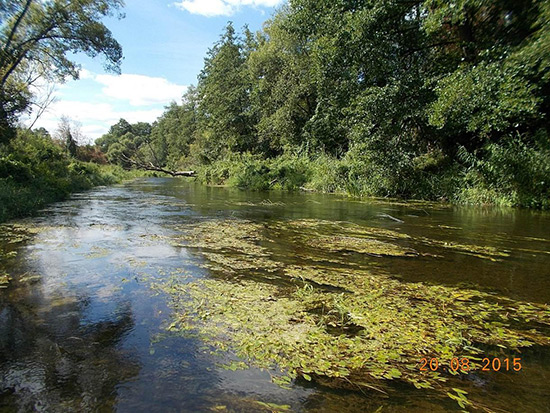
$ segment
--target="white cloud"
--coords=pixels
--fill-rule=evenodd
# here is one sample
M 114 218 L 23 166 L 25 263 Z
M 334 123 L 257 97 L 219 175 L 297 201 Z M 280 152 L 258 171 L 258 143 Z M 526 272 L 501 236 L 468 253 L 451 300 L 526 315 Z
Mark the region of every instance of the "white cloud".
M 221 0 L 192 0 L 188 1 L 184 0 L 178 3 L 175 3 L 176 6 L 193 14 L 197 14 L 209 17 L 224 15 L 229 15 L 233 13 L 232 7 L 225 2 Z
M 59 86 L 61 94 L 56 101 L 52 103 L 35 124 L 34 128 L 43 127 L 54 134 L 63 115 L 81 124 L 81 131 L 87 139 L 85 143 L 90 143 L 107 132 L 111 126 L 123 118 L 131 123 L 142 122 L 154 122 L 164 111 L 164 107 L 172 101 L 180 102 L 187 87 L 173 83 L 164 78 L 132 74 L 124 74 L 119 76 L 109 75 L 99 75 L 84 69 L 80 72 L 80 82 L 70 82 Z M 26 123 L 30 122 L 27 118 Z
M 77 101 L 62 100 L 54 103 L 49 107 L 47 111 L 38 121 L 34 127 L 45 127 L 51 134 L 55 132 L 62 116 L 66 116 L 71 119 L 81 124 L 81 130 L 87 141 L 81 143 L 90 143 L 109 131 L 110 126 L 114 124 L 123 118 L 130 123 L 143 122 L 153 123 L 164 111 L 163 107 L 138 110 L 130 110 L 120 109 L 108 103 L 92 103 Z
M 105 86 L 102 91 L 104 95 L 118 100 L 127 101 L 133 106 L 145 106 L 162 103 L 166 104 L 173 100 L 179 102 L 187 87 L 183 85 L 174 84 L 163 78 L 146 76 L 134 74 L 123 74 L 119 76 L 109 75 L 99 75 L 95 76 L 95 81 Z
M 93 79 L 95 75 L 93 72 L 87 71 L 89 70 L 82 68 L 79 72 L 79 79 Z
M 284 0 L 183 0 L 174 4 L 180 9 L 185 10 L 193 14 L 197 14 L 209 17 L 226 15 L 225 16 L 230 15 L 237 11 L 242 6 L 263 7 L 273 7 L 281 4 Z

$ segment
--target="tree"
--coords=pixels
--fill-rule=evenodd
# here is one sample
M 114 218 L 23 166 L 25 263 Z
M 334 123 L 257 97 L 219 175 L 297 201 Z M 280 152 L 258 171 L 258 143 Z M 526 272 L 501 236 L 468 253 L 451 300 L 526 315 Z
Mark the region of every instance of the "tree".
M 66 149 L 69 153 L 71 157 L 75 158 L 77 154 L 77 149 L 79 141 L 82 141 L 83 139 L 82 133 L 80 128 L 80 124 L 72 120 L 66 116 L 62 116 L 59 123 L 56 133 L 56 136 L 58 140 Z
M 286 148 L 299 146 L 304 143 L 303 131 L 306 124 L 314 115 L 317 104 L 317 94 L 314 73 L 314 63 L 310 53 L 311 39 L 306 36 L 302 36 L 293 29 L 287 9 L 278 14 L 274 20 L 266 23 L 257 48 L 251 53 L 247 63 L 253 82 L 251 96 L 252 110 L 257 120 L 258 148 L 264 155 L 271 156 L 278 155 Z
M 78 78 L 79 67 L 67 57 L 67 54 L 82 52 L 92 57 L 102 54 L 105 58 L 105 69 L 111 71 L 118 72 L 122 58 L 121 47 L 100 19 L 115 14 L 123 5 L 123 0 L 1 0 L 0 5 L 0 140 L 6 141 L 11 136 L 10 132 L 19 115 L 29 107 L 32 99 L 31 86 L 39 79 L 63 81 L 68 77 Z
M 492 142 L 498 142 L 511 136 L 529 137 L 542 130 L 547 130 L 548 121 L 550 76 L 548 76 L 550 35 L 550 4 L 543 0 L 504 0 L 492 1 L 466 0 L 452 7 L 446 2 L 433 0 L 425 2 L 430 11 L 424 24 L 426 32 L 434 38 L 445 38 L 447 45 L 432 57 L 443 64 L 441 74 L 433 84 L 437 99 L 429 107 L 431 124 L 438 128 L 446 146 L 454 149 L 460 145 L 472 151 Z
M 122 118 L 117 123 L 111 126 L 108 133 L 96 140 L 96 144 L 111 162 L 119 164 L 125 167 L 131 167 L 130 160 L 139 153 L 141 147 L 149 141 L 151 132 L 151 125 L 144 122 L 139 122 L 135 124 L 131 124 Z
M 190 155 L 191 145 L 195 142 L 198 125 L 197 114 L 197 92 L 196 88 L 191 86 L 187 91 L 183 97 L 181 106 L 173 102 L 167 108 L 162 116 L 157 120 L 153 126 L 152 131 L 151 145 L 157 157 L 162 165 L 167 165 L 171 168 L 176 169 L 188 163 L 188 156 Z
M 100 148 L 102 152 L 107 153 L 111 145 L 112 145 L 120 140 L 120 138 L 128 133 L 132 132 L 132 126 L 126 120 L 121 118 L 117 123 L 111 126 L 108 133 L 104 135 L 97 139 L 95 143 Z
M 237 36 L 230 22 L 221 38 L 209 51 L 206 59 L 204 68 L 199 76 L 198 91 L 200 102 L 199 108 L 201 119 L 201 133 L 198 139 L 202 158 L 207 162 L 214 160 L 231 151 L 243 151 L 254 148 L 254 124 L 250 118 L 250 92 L 251 86 L 246 66 L 246 57 L 243 41 Z

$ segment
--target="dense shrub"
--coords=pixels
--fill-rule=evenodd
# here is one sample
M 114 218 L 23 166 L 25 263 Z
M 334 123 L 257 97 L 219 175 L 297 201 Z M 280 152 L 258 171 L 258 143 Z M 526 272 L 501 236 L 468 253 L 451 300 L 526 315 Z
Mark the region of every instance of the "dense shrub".
M 120 167 L 110 166 L 102 166 L 92 163 L 81 162 L 69 156 L 65 149 L 47 137 L 27 131 L 19 130 L 17 136 L 8 144 L 0 146 L 0 222 L 12 218 L 26 215 L 54 201 L 63 199 L 72 192 L 85 190 L 100 185 L 105 185 L 117 182 L 130 175 Z
M 268 160 L 248 154 L 233 156 L 199 168 L 199 180 L 207 184 L 236 186 L 240 188 L 256 190 L 277 189 L 295 190 L 302 188 L 323 192 L 337 192 L 360 196 L 422 199 L 477 204 L 490 204 L 548 209 L 550 205 L 550 151 L 525 143 L 518 139 L 511 139 L 499 144 L 493 143 L 487 144 L 482 150 L 471 153 L 463 148 L 458 155 L 459 161 L 453 161 L 438 151 L 411 157 L 393 158 L 393 162 L 382 162 L 369 152 L 350 151 L 346 157 L 340 159 L 324 154 L 313 157 L 298 155 L 285 155 Z

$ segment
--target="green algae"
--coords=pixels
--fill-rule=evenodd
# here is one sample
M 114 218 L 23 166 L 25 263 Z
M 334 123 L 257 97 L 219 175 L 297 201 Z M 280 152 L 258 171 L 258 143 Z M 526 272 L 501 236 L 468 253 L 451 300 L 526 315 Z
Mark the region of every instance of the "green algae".
M 28 228 L 22 225 L 14 224 L 2 224 L 0 227 L 0 289 L 6 289 L 12 280 L 11 276 L 5 272 L 8 263 L 13 259 L 17 257 L 17 250 L 18 246 L 30 240 L 37 231 L 32 231 L 32 228 Z
M 181 226 L 177 228 L 185 232 L 174 245 L 179 246 L 184 246 L 188 248 L 199 248 L 212 251 L 222 251 L 226 250 L 254 255 L 265 255 L 265 249 L 256 244 L 261 238 L 261 232 L 264 226 L 247 221 L 231 220 L 225 221 L 207 221 L 200 224 L 190 224 L 186 226 Z
M 7 288 L 8 285 L 11 280 L 11 277 L 7 274 L 0 273 L 0 289 Z
M 286 204 L 282 202 L 278 201 L 274 202 L 268 199 L 265 199 L 257 203 L 251 202 L 250 201 L 244 202 L 232 202 L 231 205 L 245 206 L 250 207 L 255 207 L 260 206 L 264 207 L 267 206 L 271 207 L 276 207 L 285 206 Z
M 110 255 L 111 255 L 112 251 L 106 248 L 94 246 L 92 246 L 89 253 L 85 254 L 86 258 L 91 259 L 95 259 L 104 258 Z
M 38 274 L 32 273 L 25 273 L 19 277 L 18 282 L 24 284 L 35 284 L 41 281 L 42 280 L 42 276 Z
M 504 251 L 492 246 L 468 244 L 451 241 L 438 240 L 424 237 L 414 237 L 398 231 L 377 227 L 363 226 L 352 223 L 340 221 L 331 221 L 307 219 L 293 220 L 272 225 L 273 228 L 299 232 L 306 243 L 316 248 L 321 247 L 335 252 L 350 251 L 382 256 L 413 256 L 418 255 L 417 251 L 409 246 L 403 247 L 394 242 L 399 241 L 406 241 L 410 244 L 415 244 L 421 247 L 435 247 L 492 261 L 498 261 L 510 256 L 509 251 Z M 316 235 L 321 240 L 315 240 Z M 324 242 L 327 247 L 322 247 Z
M 309 239 L 306 244 L 312 247 L 326 250 L 330 252 L 354 252 L 376 256 L 380 257 L 384 256 L 393 257 L 398 257 L 417 256 L 418 254 L 415 250 L 401 247 L 397 245 L 377 240 L 344 236 L 322 236 L 315 238 Z
M 12 224 L 11 225 L 3 224 L 0 227 L 0 265 L 5 262 L 17 256 L 16 247 L 21 244 L 29 240 L 33 236 L 24 226 Z
M 454 372 L 450 368 L 453 358 L 470 358 L 472 368 L 480 367 L 481 358 L 488 353 L 514 355 L 528 346 L 550 346 L 550 307 L 517 301 L 493 294 L 472 289 L 402 282 L 388 275 L 374 274 L 365 266 L 345 265 L 337 258 L 344 250 L 376 255 L 385 258 L 410 255 L 413 250 L 386 241 L 412 239 L 407 235 L 382 230 L 356 227 L 352 224 L 305 220 L 270 223 L 266 226 L 243 220 L 232 219 L 224 221 L 210 221 L 181 227 L 183 234 L 176 239 L 180 245 L 190 248 L 204 259 L 200 265 L 224 276 L 181 283 L 174 279 L 152 281 L 154 288 L 168 295 L 174 314 L 168 330 L 186 335 L 192 333 L 206 342 L 215 354 L 230 352 L 239 356 L 239 368 L 244 364 L 269 370 L 275 382 L 284 386 L 298 378 L 336 387 L 382 391 L 388 381 L 400 381 L 420 388 L 430 388 L 467 406 L 477 403 L 467 399 Z M 285 232 L 296 235 L 289 238 L 295 247 L 308 246 L 307 252 L 301 251 L 300 259 L 309 258 L 306 265 L 282 263 L 270 247 L 275 239 Z M 503 256 L 497 249 L 454 244 L 447 248 L 460 248 L 489 258 Z M 438 371 L 419 372 L 419 362 L 423 357 L 437 358 L 442 368 Z M 274 273 L 284 282 L 275 282 L 268 277 L 251 279 L 250 273 L 260 270 Z M 421 243 L 446 247 L 437 241 L 420 239 Z
M 483 246 L 468 244 L 464 244 L 451 241 L 444 241 L 431 239 L 423 237 L 418 237 L 416 240 L 424 245 L 433 246 L 450 250 L 455 252 L 493 261 L 499 261 L 502 259 L 510 256 L 509 251 L 503 251 L 491 246 Z
M 230 254 L 203 253 L 203 256 L 210 262 L 204 265 L 209 269 L 227 271 L 233 273 L 244 270 L 266 270 L 271 272 L 276 270 L 281 267 L 280 263 L 261 256 L 259 257 L 246 254 L 238 254 L 240 255 Z
M 278 223 L 273 225 L 273 227 L 278 228 L 297 230 L 311 230 L 320 231 L 324 233 L 331 232 L 345 233 L 350 236 L 357 236 L 372 237 L 390 239 L 411 239 L 409 235 L 396 231 L 383 228 L 363 226 L 349 222 L 341 221 L 333 221 L 309 219 L 300 219 L 298 220 L 292 220 Z

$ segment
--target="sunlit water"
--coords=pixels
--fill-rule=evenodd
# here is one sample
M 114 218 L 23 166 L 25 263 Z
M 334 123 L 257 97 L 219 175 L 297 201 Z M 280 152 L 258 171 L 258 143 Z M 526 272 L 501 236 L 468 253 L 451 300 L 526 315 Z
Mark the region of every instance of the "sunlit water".
M 18 249 L 18 257 L 8 269 L 13 279 L 8 288 L 0 291 L 0 411 L 176 411 L 262 411 L 259 402 L 290 406 L 293 411 L 345 412 L 380 411 L 388 412 L 460 410 L 454 401 L 403 385 L 394 385 L 387 395 L 374 392 L 337 391 L 305 382 L 294 383 L 289 391 L 271 383 L 269 373 L 258 370 L 225 371 L 199 340 L 170 335 L 162 327 L 170 318 L 166 297 L 151 290 L 149 280 L 170 276 L 210 277 L 193 251 L 168 242 L 179 224 L 214 218 L 241 218 L 260 223 L 275 220 L 308 218 L 349 222 L 399 231 L 405 234 L 456 243 L 491 246 L 510 253 L 508 257 L 493 261 L 443 248 L 423 246 L 426 255 L 413 260 L 366 258 L 365 265 L 376 265 L 404 281 L 466 286 L 499 293 L 514 299 L 538 303 L 550 303 L 550 215 L 531 211 L 369 202 L 331 195 L 274 192 L 262 193 L 200 186 L 178 179 L 142 179 L 122 186 L 103 188 L 73 196 L 69 201 L 55 204 L 36 217 L 22 222 L 43 228 L 39 234 Z M 488 407 L 498 411 L 550 411 L 550 351 L 542 347 L 523 353 L 523 371 L 488 373 L 465 378 Z M 287 247 L 282 239 L 280 249 Z

